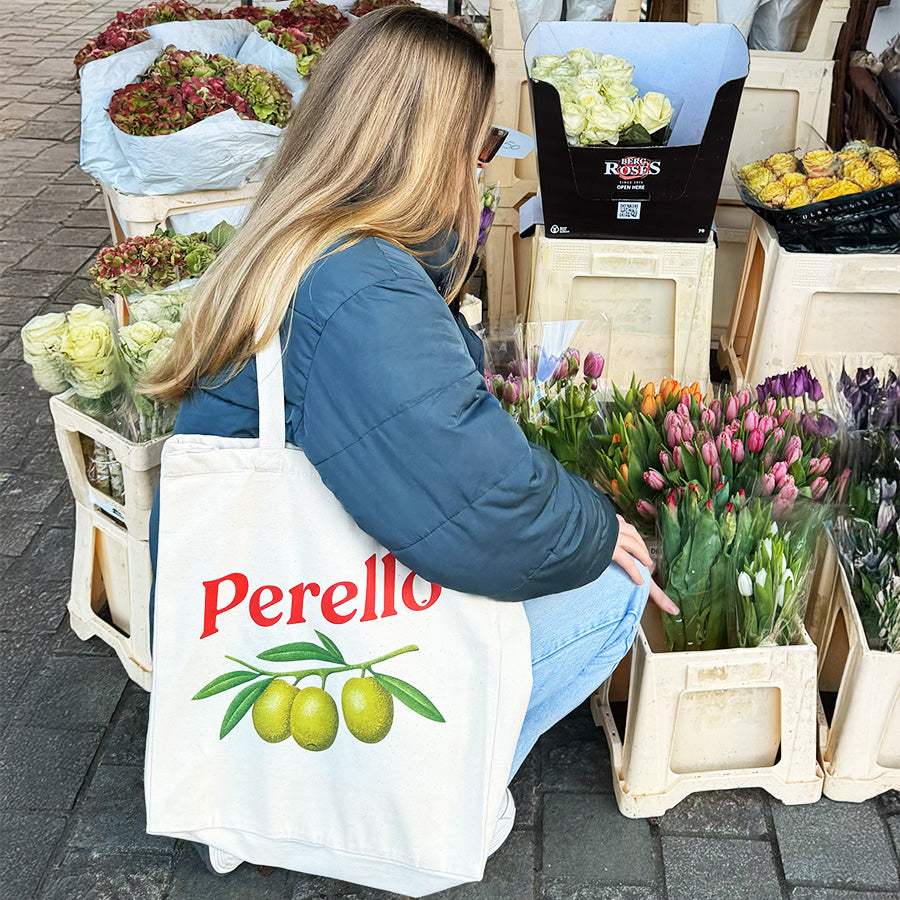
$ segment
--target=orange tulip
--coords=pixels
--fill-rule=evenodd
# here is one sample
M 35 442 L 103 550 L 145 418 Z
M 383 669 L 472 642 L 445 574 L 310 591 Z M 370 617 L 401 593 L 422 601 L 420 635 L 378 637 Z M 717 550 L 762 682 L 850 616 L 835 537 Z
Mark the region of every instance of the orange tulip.
M 625 482 L 627 483 L 628 479 L 628 467 L 627 463 L 623 463 L 619 466 L 618 471 Z
M 616 444 L 621 442 L 621 434 L 617 433 L 615 433 L 612 437 L 611 443 Z
M 613 479 L 610 483 L 610 490 L 614 497 L 620 497 L 620 490 L 616 479 Z
M 655 419 L 657 412 L 657 405 L 655 396 L 652 393 L 645 396 L 641 406 L 641 413 Z
M 649 395 L 656 393 L 654 383 L 652 382 L 647 382 L 641 389 L 641 395 L 646 398 Z
M 677 380 L 665 378 L 660 382 L 660 393 L 662 396 L 664 402 L 668 401 L 671 396 L 677 391 L 679 386 Z

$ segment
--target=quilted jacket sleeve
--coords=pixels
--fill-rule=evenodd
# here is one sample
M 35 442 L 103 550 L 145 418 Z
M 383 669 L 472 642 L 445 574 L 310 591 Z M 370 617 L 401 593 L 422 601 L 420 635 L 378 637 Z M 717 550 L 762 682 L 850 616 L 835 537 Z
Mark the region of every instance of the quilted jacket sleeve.
M 595 579 L 609 564 L 619 528 L 610 501 L 585 481 L 566 472 L 546 451 L 529 443 L 508 414 L 490 394 L 445 303 L 427 279 L 398 276 L 369 286 L 343 302 L 321 327 L 306 381 L 299 434 L 304 450 L 324 480 L 358 524 L 422 577 L 448 587 L 507 600 L 520 600 L 570 589 Z

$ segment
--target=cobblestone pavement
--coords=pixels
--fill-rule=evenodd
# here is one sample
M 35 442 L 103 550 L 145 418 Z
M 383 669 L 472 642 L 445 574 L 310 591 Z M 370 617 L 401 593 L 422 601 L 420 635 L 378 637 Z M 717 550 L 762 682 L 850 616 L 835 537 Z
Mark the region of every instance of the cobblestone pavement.
M 112 18 L 118 4 L 56 0 L 40 3 L 3 0 L 4 30 L 0 47 L 0 387 L 2 455 L 0 462 L 0 573 L 4 577 L 0 603 L 0 774 L 2 778 L 0 896 L 6 900 L 239 900 L 308 900 L 338 897 L 383 900 L 389 895 L 329 880 L 245 866 L 223 880 L 207 874 L 186 844 L 144 834 L 142 763 L 148 696 L 126 678 L 114 654 L 97 638 L 82 643 L 69 629 L 66 613 L 74 535 L 73 503 L 54 438 L 46 395 L 36 388 L 22 359 L 18 330 L 32 315 L 93 298 L 87 273 L 93 254 L 109 240 L 107 222 L 98 190 L 78 168 L 79 98 L 71 61 L 77 49 Z M 658 820 L 628 820 L 619 814 L 612 795 L 608 752 L 584 705 L 543 737 L 513 783 L 518 813 L 512 837 L 488 863 L 484 881 L 442 894 L 454 900 L 881 900 L 899 898 L 900 794 L 890 793 L 858 806 L 821 800 L 812 806 L 787 807 L 758 790 L 693 795 Z

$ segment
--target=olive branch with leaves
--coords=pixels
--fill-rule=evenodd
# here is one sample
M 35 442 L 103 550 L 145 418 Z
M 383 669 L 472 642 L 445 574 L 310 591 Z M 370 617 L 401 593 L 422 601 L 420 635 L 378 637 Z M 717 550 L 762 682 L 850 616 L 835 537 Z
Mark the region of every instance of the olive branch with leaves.
M 193 696 L 193 700 L 205 699 L 228 690 L 246 685 L 232 700 L 224 716 L 219 737 L 223 738 L 238 724 L 269 685 L 277 678 L 293 678 L 295 687 L 304 677 L 315 676 L 320 677 L 323 690 L 328 676 L 358 669 L 363 676 L 368 672 L 382 687 L 417 714 L 433 721 L 443 723 L 445 719 L 434 704 L 419 690 L 406 681 L 373 670 L 372 666 L 405 653 L 419 651 L 417 645 L 409 645 L 370 660 L 348 664 L 335 642 L 320 632 L 315 631 L 322 645 L 309 642 L 299 642 L 279 645 L 257 655 L 258 660 L 283 663 L 309 661 L 325 662 L 331 665 L 276 673 L 228 655 L 224 657 L 246 668 L 224 673 L 216 677 Z

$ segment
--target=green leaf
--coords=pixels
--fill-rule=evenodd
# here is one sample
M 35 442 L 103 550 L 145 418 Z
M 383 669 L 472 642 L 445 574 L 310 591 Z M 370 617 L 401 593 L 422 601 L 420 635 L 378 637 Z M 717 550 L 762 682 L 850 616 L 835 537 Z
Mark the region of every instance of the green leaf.
M 237 695 L 229 706 L 224 717 L 220 731 L 220 740 L 224 738 L 239 722 L 250 709 L 256 700 L 275 679 L 271 677 L 263 681 L 249 685 Z
M 420 691 L 407 682 L 395 677 L 373 672 L 373 676 L 377 682 L 399 700 L 415 712 L 424 717 L 434 721 L 442 723 L 446 721 L 432 702 Z
M 316 633 L 323 645 L 336 659 L 341 664 L 347 664 L 342 654 L 335 643 L 329 638 L 317 630 Z
M 200 699 L 204 699 L 224 691 L 238 686 L 259 677 L 259 673 L 245 670 L 236 670 L 221 675 L 214 679 L 205 686 L 196 694 L 191 699 L 195 700 Z
M 213 244 L 220 250 L 229 242 L 236 232 L 236 228 L 223 220 L 209 232 L 208 238 L 209 242 Z
M 265 661 L 286 662 L 304 661 L 308 660 L 323 661 L 336 664 L 344 664 L 343 657 L 326 648 L 309 642 L 297 642 L 278 646 L 258 654 L 257 658 Z

